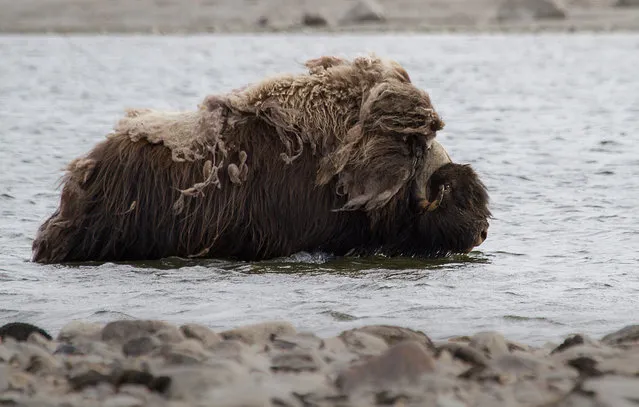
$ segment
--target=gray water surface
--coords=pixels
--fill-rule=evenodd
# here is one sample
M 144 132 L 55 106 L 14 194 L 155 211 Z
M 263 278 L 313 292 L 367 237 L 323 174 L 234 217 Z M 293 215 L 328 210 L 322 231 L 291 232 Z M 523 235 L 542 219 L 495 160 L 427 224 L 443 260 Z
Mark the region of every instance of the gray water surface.
M 386 322 L 421 329 L 435 338 L 497 329 L 510 338 L 535 345 L 575 331 L 597 336 L 638 320 L 639 174 L 639 35 L 447 36 L 294 36 L 114 37 L 0 37 L 0 324 L 16 320 L 35 323 L 54 332 L 71 319 L 106 321 L 119 318 L 159 318 L 178 323 L 195 321 L 217 329 L 274 319 L 288 319 L 301 329 L 329 336 L 354 326 Z M 471 254 L 434 261 L 407 259 L 333 259 L 326 255 L 302 253 L 287 259 L 258 263 L 235 263 L 212 260 L 190 261 L 175 259 L 141 263 L 70 266 L 41 266 L 30 262 L 32 240 L 39 224 L 56 209 L 59 196 L 57 185 L 64 165 L 103 139 L 128 106 L 193 110 L 206 94 L 226 91 L 278 72 L 302 72 L 302 61 L 328 53 L 350 57 L 371 51 L 396 59 L 406 67 L 414 82 L 428 91 L 448 126 L 438 137 L 456 161 L 471 163 L 489 187 L 494 215 L 487 241 Z

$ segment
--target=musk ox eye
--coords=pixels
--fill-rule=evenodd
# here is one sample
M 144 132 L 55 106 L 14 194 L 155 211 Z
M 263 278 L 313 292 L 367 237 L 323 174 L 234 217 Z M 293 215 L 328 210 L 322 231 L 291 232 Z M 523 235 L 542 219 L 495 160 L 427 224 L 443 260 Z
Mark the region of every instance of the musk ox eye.
M 449 191 L 450 191 L 452 187 L 451 186 L 451 185 L 447 183 L 447 184 L 444 185 L 444 191 L 448 192 Z

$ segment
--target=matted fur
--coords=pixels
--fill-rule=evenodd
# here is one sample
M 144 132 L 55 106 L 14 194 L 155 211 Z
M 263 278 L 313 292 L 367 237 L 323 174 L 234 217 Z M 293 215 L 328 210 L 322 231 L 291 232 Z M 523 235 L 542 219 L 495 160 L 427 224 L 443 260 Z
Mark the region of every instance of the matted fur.
M 426 93 L 412 85 L 406 71 L 397 63 L 372 56 L 346 60 L 328 56 L 306 62 L 306 74 L 278 76 L 230 93 L 207 97 L 195 112 L 161 112 L 145 109 L 129 111 L 106 140 L 68 166 L 58 210 L 41 227 L 33 244 L 35 262 L 129 260 L 159 258 L 168 256 L 261 259 L 288 255 L 301 250 L 325 250 L 336 254 L 382 252 L 390 255 L 403 254 L 439 255 L 469 250 L 487 227 L 488 210 L 486 190 L 470 168 L 451 163 L 446 151 L 432 141 L 443 125 Z M 432 198 L 431 178 L 459 187 L 433 212 L 423 213 L 419 202 Z

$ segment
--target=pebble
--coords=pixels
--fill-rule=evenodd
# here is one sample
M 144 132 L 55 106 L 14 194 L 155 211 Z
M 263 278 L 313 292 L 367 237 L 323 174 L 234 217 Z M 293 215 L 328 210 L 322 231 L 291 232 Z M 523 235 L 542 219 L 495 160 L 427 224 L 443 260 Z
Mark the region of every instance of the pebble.
M 496 20 L 500 22 L 527 22 L 546 19 L 566 19 L 566 12 L 559 2 L 554 0 L 503 0 L 496 10 Z
M 353 331 L 363 332 L 377 337 L 385 341 L 388 346 L 392 346 L 400 342 L 407 340 L 412 340 L 420 343 L 428 349 L 434 350 L 435 346 L 428 336 L 422 332 L 406 328 L 394 326 L 382 325 L 371 325 L 350 330 Z
M 123 353 L 127 356 L 131 357 L 135 357 L 145 355 L 160 347 L 162 343 L 159 339 L 151 336 L 143 336 L 137 338 L 131 339 L 124 344 L 122 348 Z
M 225 340 L 234 339 L 238 340 L 250 345 L 258 343 L 265 343 L 269 341 L 273 335 L 292 335 L 297 332 L 291 323 L 284 321 L 272 321 L 274 322 L 269 322 L 254 324 L 222 332 L 220 334 Z
M 4 364 L 0 364 L 0 394 L 9 388 L 9 383 L 8 378 L 10 370 L 8 365 Z
M 355 354 L 362 356 L 372 356 L 379 355 L 389 347 L 384 340 L 376 336 L 356 330 L 352 330 L 350 331 L 346 331 L 340 334 L 339 337 L 345 344 L 347 349 Z
M 328 21 L 322 14 L 316 13 L 307 12 L 302 15 L 301 24 L 308 27 L 323 27 L 328 25 Z
M 58 334 L 57 339 L 58 342 L 74 343 L 79 338 L 95 341 L 100 340 L 103 327 L 103 324 L 89 322 L 77 321 L 73 321 L 63 326 Z
M 338 386 L 347 393 L 363 385 L 375 386 L 379 390 L 383 389 L 392 384 L 403 381 L 414 383 L 421 374 L 434 371 L 435 361 L 422 345 L 414 341 L 405 341 L 392 347 L 379 356 L 371 358 L 359 365 L 354 366 L 341 373 L 337 379 Z
M 639 342 L 639 325 L 630 325 L 632 326 L 627 326 L 618 331 L 607 335 L 602 338 L 602 342 L 606 344 L 613 345 L 617 345 L 628 344 L 632 343 Z
M 38 333 L 50 341 L 52 338 L 47 332 L 40 328 L 34 325 L 26 323 L 16 322 L 12 322 L 4 325 L 0 327 L 0 342 L 6 338 L 12 338 L 18 341 L 27 341 L 30 334 L 34 333 Z
M 357 24 L 373 22 L 384 22 L 386 19 L 384 11 L 382 6 L 374 0 L 357 0 L 343 15 L 339 21 L 343 24 Z
M 178 328 L 163 321 L 145 320 L 121 320 L 108 323 L 102 330 L 101 335 L 101 339 L 106 342 L 113 342 L 123 344 L 130 340 L 150 335 L 154 335 L 164 342 L 180 342 L 184 337 Z
M 488 358 L 498 357 L 509 353 L 510 351 L 505 339 L 500 333 L 494 332 L 480 332 L 471 337 L 469 344 L 469 346 L 483 353 Z
M 205 326 L 197 324 L 185 324 L 180 327 L 180 330 L 186 338 L 190 338 L 199 340 L 205 348 L 210 348 L 218 343 L 223 340 L 222 337 Z
M 117 395 L 106 400 L 103 405 L 105 407 L 140 407 L 144 406 L 143 401 L 139 399 L 129 395 Z

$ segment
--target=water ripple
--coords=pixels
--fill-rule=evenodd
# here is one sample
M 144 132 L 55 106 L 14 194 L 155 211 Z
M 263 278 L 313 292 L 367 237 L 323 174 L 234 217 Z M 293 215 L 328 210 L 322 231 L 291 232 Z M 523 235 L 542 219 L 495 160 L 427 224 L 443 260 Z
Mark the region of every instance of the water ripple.
M 32 322 L 54 331 L 75 317 L 97 321 L 136 317 L 203 323 L 217 330 L 267 319 L 288 319 L 301 328 L 327 335 L 364 323 L 392 323 L 423 330 L 436 339 L 497 328 L 511 338 L 531 343 L 561 338 L 566 333 L 578 331 L 596 336 L 626 325 L 639 307 L 636 238 L 639 228 L 639 187 L 639 119 L 635 95 L 639 94 L 637 35 L 579 35 L 560 36 L 401 36 L 336 36 L 58 37 L 0 37 L 4 63 L 0 64 L 0 192 L 0 324 L 14 319 Z M 277 72 L 303 71 L 299 61 L 322 54 L 357 55 L 370 50 L 396 59 L 406 66 L 414 83 L 428 91 L 448 127 L 438 136 L 456 161 L 471 163 L 484 179 L 490 191 L 494 216 L 486 243 L 470 254 L 437 260 L 369 258 L 339 259 L 320 253 L 301 253 L 287 258 L 255 263 L 170 258 L 151 262 L 115 263 L 87 263 L 70 266 L 45 266 L 29 263 L 31 241 L 40 223 L 56 208 L 63 166 L 101 140 L 128 106 L 176 109 L 194 108 L 206 94 L 227 91 Z M 606 58 L 592 58 L 605 50 Z

